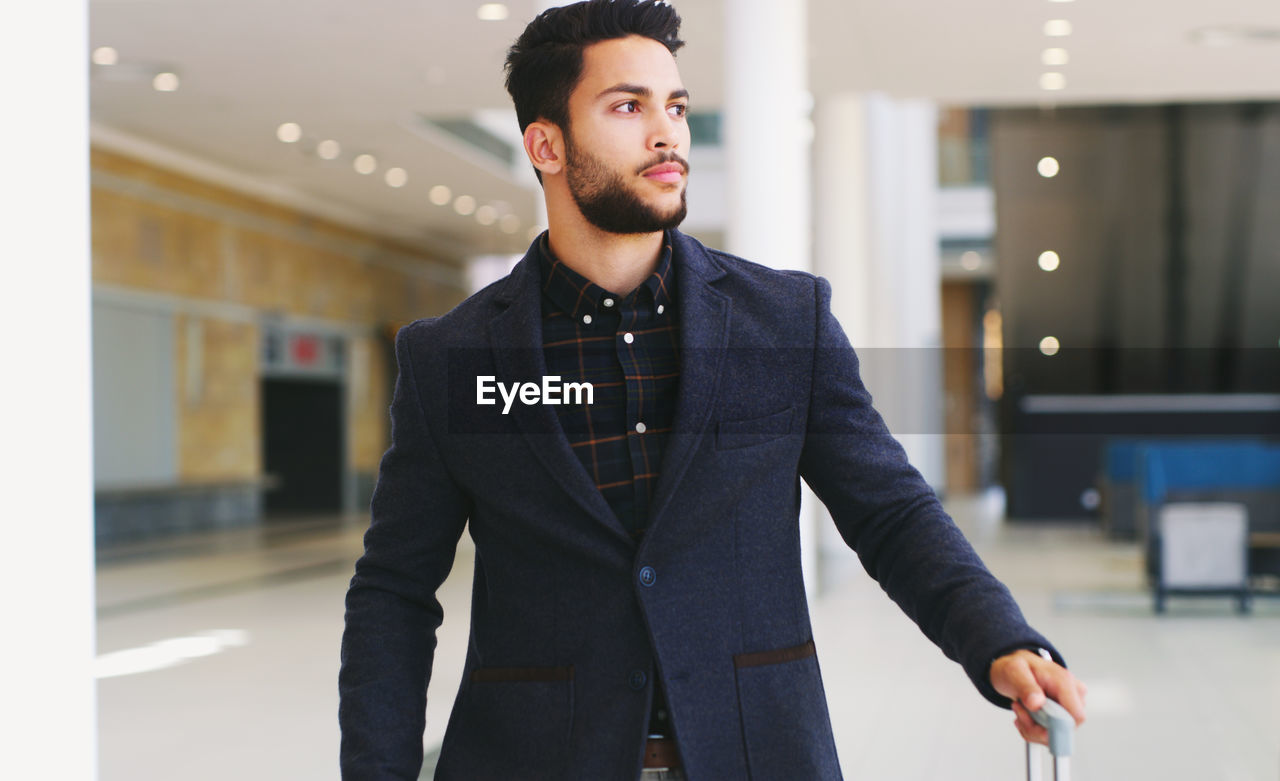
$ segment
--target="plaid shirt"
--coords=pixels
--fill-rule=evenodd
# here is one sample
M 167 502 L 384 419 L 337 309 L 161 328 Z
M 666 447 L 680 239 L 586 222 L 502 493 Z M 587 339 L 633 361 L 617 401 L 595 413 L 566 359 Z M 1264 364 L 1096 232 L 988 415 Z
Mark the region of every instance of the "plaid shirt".
M 648 523 L 652 495 L 659 473 L 665 440 L 672 424 L 679 373 L 678 360 L 679 323 L 673 300 L 672 246 L 669 235 L 664 235 L 664 247 L 656 269 L 638 288 L 624 297 L 605 290 L 556 259 L 544 234 L 539 246 L 543 287 L 542 309 L 543 347 L 548 375 L 559 375 L 563 382 L 590 382 L 594 389 L 594 404 L 556 406 L 562 428 L 575 452 L 616 516 L 638 540 Z

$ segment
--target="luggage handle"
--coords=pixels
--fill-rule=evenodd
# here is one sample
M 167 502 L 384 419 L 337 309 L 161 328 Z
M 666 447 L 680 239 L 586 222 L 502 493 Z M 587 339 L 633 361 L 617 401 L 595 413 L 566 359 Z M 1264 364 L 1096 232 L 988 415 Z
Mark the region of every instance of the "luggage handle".
M 1054 760 L 1054 781 L 1069 781 L 1069 759 L 1073 749 L 1074 720 L 1065 708 L 1047 697 L 1041 709 L 1030 713 L 1033 719 L 1047 730 L 1049 735 L 1048 748 Z M 1026 750 L 1027 776 L 1029 781 L 1040 781 L 1041 775 L 1040 757 L 1033 744 L 1027 743 Z

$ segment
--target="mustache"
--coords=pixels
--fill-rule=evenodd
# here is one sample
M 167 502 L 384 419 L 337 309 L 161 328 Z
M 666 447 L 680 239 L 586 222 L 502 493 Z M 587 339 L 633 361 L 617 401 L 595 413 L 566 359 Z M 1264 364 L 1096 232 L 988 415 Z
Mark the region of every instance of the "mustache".
M 636 174 L 638 175 L 655 166 L 667 163 L 675 163 L 681 166 L 685 174 L 688 175 L 690 168 L 687 161 L 674 152 L 668 152 L 664 153 L 660 153 L 651 160 L 642 165 L 636 169 Z

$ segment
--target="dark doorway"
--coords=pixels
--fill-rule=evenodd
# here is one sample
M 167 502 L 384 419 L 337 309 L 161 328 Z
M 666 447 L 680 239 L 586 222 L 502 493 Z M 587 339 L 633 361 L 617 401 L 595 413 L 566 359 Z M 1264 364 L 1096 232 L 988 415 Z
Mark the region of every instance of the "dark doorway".
M 342 511 L 343 447 L 342 386 L 338 382 L 300 379 L 267 378 L 263 380 L 263 402 L 264 470 L 271 482 L 264 496 L 264 508 L 267 519 L 288 517 L 311 513 L 336 513 Z

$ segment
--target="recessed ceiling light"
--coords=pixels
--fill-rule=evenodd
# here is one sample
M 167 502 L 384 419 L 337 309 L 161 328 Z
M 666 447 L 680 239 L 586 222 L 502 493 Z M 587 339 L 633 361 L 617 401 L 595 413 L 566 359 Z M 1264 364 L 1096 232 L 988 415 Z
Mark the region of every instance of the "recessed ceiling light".
M 975 251 L 965 251 L 960 258 L 960 265 L 965 269 L 969 271 L 976 271 L 981 265 L 982 259 L 980 254 Z
M 505 4 L 501 3 L 486 3 L 478 7 L 477 15 L 480 20 L 487 21 L 499 21 L 506 20 L 509 16 L 509 10 Z
M 354 159 L 353 164 L 354 169 L 359 173 L 363 175 L 368 175 L 373 173 L 377 167 L 377 162 L 375 157 L 369 154 L 361 154 Z
M 1038 257 L 1038 264 L 1041 269 L 1047 272 L 1051 272 L 1059 268 L 1060 260 L 1058 253 L 1051 251 L 1045 251 Z
M 288 122 L 280 125 L 277 129 L 277 138 L 284 143 L 294 143 L 301 139 L 302 132 L 299 124 L 292 122 Z
M 118 60 L 118 52 L 114 48 L 107 46 L 96 48 L 92 53 L 91 60 L 95 65 L 108 66 L 117 64 Z
M 1060 66 L 1067 65 L 1070 59 L 1069 54 L 1066 49 L 1060 48 L 1047 48 L 1042 53 L 1042 63 L 1047 66 Z
M 502 217 L 499 223 L 500 230 L 507 234 L 514 234 L 520 226 L 520 220 L 518 216 L 514 214 L 507 214 Z
M 431 188 L 428 195 L 429 200 L 434 204 L 438 206 L 443 206 L 448 204 L 452 199 L 452 193 L 449 187 L 442 185 L 436 185 Z
M 467 195 L 459 195 L 454 202 L 454 208 L 457 213 L 464 216 L 468 216 L 475 212 L 476 208 L 476 201 L 474 197 Z
M 1042 353 L 1047 356 L 1055 356 L 1059 351 L 1061 346 L 1059 340 L 1053 336 L 1046 336 L 1039 342 L 1039 348 Z
M 154 89 L 163 92 L 173 92 L 178 90 L 180 85 L 179 77 L 175 73 L 169 72 L 162 72 L 155 76 L 152 83 Z
M 1039 82 L 1041 89 L 1050 91 L 1063 90 L 1066 86 L 1066 79 L 1064 75 L 1058 72 L 1048 72 L 1041 75 Z
M 482 225 L 487 226 L 494 224 L 498 218 L 498 212 L 493 206 L 485 204 L 481 206 L 477 209 L 475 214 L 477 222 Z
M 1060 172 L 1060 165 L 1057 159 L 1050 156 L 1046 156 L 1039 160 L 1037 166 L 1037 170 L 1040 175 L 1045 178 L 1053 178 Z
M 1054 19 L 1046 22 L 1044 26 L 1044 35 L 1051 37 L 1063 37 L 1071 35 L 1072 31 L 1072 25 L 1070 21 L 1062 19 Z
M 1049 0 L 1049 2 L 1056 3 L 1068 3 L 1076 1 L 1074 0 Z
M 394 167 L 387 170 L 384 177 L 385 181 L 390 187 L 397 188 L 401 188 L 407 183 L 408 175 L 404 168 Z
M 326 160 L 333 160 L 338 158 L 341 152 L 341 145 L 335 140 L 329 139 L 319 142 L 316 151 L 318 156 Z

